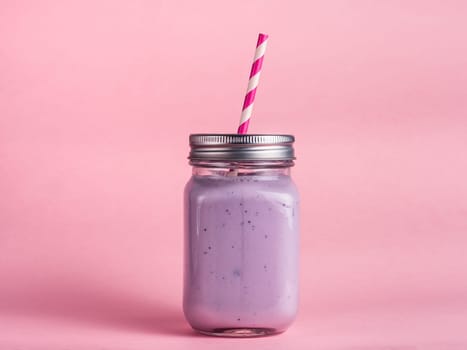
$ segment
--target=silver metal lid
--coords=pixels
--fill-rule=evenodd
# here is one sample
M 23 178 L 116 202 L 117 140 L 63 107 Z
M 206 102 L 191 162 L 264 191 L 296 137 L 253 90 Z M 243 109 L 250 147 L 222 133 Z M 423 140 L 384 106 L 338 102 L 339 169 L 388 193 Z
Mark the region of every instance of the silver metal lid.
M 262 134 L 193 134 L 189 137 L 191 150 L 189 157 L 190 160 L 223 161 L 221 160 L 236 161 L 258 161 L 291 160 L 295 159 L 293 146 L 294 136 L 290 135 Z

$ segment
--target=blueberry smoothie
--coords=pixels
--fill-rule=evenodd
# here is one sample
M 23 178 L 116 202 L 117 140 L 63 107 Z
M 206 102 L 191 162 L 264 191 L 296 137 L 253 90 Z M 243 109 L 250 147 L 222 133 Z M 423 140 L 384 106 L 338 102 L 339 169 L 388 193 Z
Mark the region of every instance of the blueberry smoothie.
M 297 311 L 298 297 L 299 217 L 298 193 L 292 179 L 287 174 L 275 173 L 266 175 L 256 174 L 227 174 L 221 175 L 194 175 L 185 187 L 185 239 L 184 312 L 189 323 L 197 330 L 212 333 L 238 329 L 262 329 L 272 333 L 284 331 L 292 322 Z

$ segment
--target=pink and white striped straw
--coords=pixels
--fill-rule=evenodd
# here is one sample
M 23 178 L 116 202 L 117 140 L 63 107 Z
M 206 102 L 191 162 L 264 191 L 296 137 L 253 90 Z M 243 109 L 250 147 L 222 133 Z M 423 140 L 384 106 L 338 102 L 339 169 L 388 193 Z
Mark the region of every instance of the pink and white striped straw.
M 242 111 L 240 122 L 237 133 L 240 134 L 246 134 L 248 130 L 249 121 L 252 113 L 256 92 L 259 80 L 268 39 L 268 35 L 260 33 L 258 37 L 254 58 L 250 74 L 247 91 L 244 101 Z

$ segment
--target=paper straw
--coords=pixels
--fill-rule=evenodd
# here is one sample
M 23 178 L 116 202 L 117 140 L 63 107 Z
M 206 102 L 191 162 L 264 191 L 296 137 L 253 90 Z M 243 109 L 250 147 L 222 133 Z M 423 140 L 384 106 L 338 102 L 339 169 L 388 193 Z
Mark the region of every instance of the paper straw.
M 240 134 L 246 134 L 248 130 L 248 127 L 253 108 L 256 92 L 259 80 L 268 39 L 268 35 L 260 33 L 258 37 L 253 63 L 251 69 L 247 90 L 244 101 L 241 115 L 240 122 L 237 133 Z

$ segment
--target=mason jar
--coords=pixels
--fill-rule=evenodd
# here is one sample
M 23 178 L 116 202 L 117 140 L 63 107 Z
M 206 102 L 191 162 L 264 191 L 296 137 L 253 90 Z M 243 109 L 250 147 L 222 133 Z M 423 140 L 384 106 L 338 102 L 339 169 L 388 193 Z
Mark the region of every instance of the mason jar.
M 252 134 L 192 134 L 190 138 L 191 151 L 189 157 L 193 175 L 185 187 L 184 201 L 185 223 L 184 252 L 184 297 L 183 306 L 186 319 L 194 329 L 204 334 L 237 337 L 265 336 L 282 332 L 291 325 L 297 312 L 298 301 L 299 225 L 299 194 L 290 174 L 294 162 L 293 135 Z

